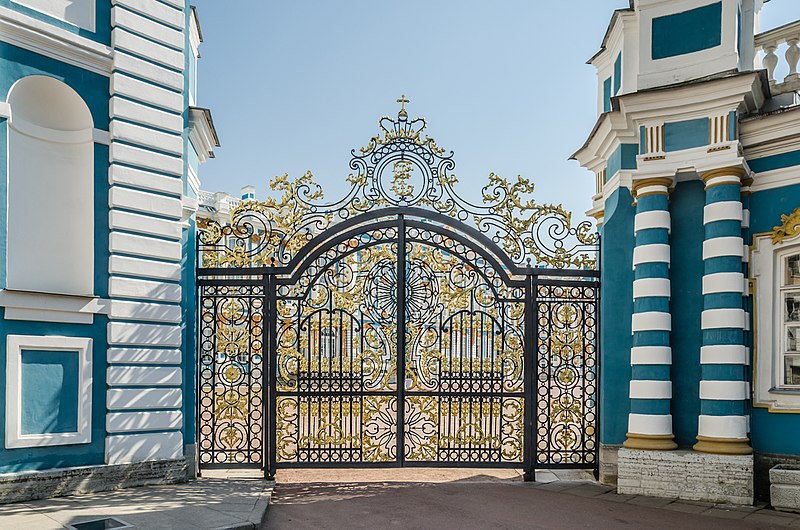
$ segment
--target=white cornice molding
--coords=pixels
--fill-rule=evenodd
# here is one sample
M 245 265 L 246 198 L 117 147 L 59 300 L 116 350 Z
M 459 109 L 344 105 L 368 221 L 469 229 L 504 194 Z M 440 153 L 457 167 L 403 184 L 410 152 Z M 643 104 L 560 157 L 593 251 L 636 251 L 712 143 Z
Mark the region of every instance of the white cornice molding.
M 60 61 L 105 76 L 110 76 L 112 67 L 112 48 L 102 44 L 22 14 L 5 7 L 0 7 L 0 40 L 5 42 Z
M 786 111 L 743 121 L 740 125 L 740 140 L 749 158 L 757 158 L 797 150 L 800 145 L 800 106 Z
M 698 174 L 715 169 L 729 167 L 741 167 L 749 172 L 749 167 L 740 152 L 738 141 L 727 143 L 728 149 L 713 151 L 709 152 L 709 146 L 707 146 L 666 153 L 664 159 L 644 161 L 644 155 L 637 156 L 637 169 L 635 173 L 635 179 L 639 179 L 690 174 L 681 176 L 678 180 L 682 181 L 695 179 L 694 174 Z
M 190 107 L 189 112 L 189 138 L 198 153 L 200 163 L 204 163 L 210 158 L 214 157 L 213 147 L 219 147 L 219 143 L 211 115 L 210 110 L 194 107 Z
M 638 126 L 653 122 L 680 121 L 717 115 L 736 110 L 744 103 L 750 106 L 760 107 L 764 100 L 760 89 L 761 77 L 757 72 L 750 75 L 740 75 L 670 88 L 643 91 L 617 96 L 614 100 L 618 109 L 601 117 L 588 141 L 574 156 L 583 167 L 595 171 L 600 170 L 615 146 L 621 143 L 639 143 Z
M 69 323 L 92 324 L 94 314 L 109 314 L 110 300 L 99 298 L 8 290 L 0 290 L 0 307 L 4 307 L 6 312 L 6 319 L 15 320 L 26 320 L 48 322 Z
M 797 167 L 789 167 L 761 173 L 756 176 L 753 183 L 750 187 L 750 191 L 754 193 L 770 189 L 780 188 L 786 186 L 800 184 L 800 172 Z
M 714 113 L 735 110 L 743 103 L 747 104 L 749 110 L 761 107 L 765 99 L 760 86 L 761 76 L 755 72 L 748 75 L 740 75 L 671 87 L 636 92 L 618 97 L 620 110 L 633 121 L 654 120 L 676 121 L 706 116 Z

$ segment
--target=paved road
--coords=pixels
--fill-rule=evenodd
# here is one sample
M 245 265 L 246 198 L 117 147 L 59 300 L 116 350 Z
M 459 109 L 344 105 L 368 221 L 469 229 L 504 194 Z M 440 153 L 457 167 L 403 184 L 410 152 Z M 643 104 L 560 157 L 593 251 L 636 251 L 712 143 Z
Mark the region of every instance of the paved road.
M 344 482 L 341 472 L 332 471 L 327 481 L 313 481 L 324 476 L 325 471 L 305 472 L 285 472 L 279 474 L 267 516 L 267 529 L 372 529 L 399 528 L 422 529 L 491 529 L 544 528 L 551 529 L 594 528 L 710 529 L 759 528 L 780 528 L 792 525 L 800 526 L 800 518 L 758 508 L 723 508 L 705 504 L 616 495 L 605 487 L 585 482 L 522 483 L 517 476 L 501 477 L 473 474 L 442 482 L 443 476 L 427 482 L 397 480 L 382 482 L 377 474 Z

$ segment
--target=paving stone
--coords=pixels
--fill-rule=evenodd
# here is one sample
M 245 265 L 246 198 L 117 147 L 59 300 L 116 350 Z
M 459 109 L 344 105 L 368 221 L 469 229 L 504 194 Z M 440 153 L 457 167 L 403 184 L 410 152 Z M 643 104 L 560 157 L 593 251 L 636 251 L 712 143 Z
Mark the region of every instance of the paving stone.
M 669 499 L 652 497 L 640 496 L 635 496 L 628 500 L 628 503 L 642 506 L 655 507 L 664 507 L 675 501 L 673 499 Z
M 621 503 L 627 502 L 634 497 L 634 495 L 620 494 L 616 493 L 612 488 L 612 490 L 598 497 L 600 499 L 606 501 Z
M 676 501 L 664 506 L 665 509 L 685 513 L 693 513 L 697 514 L 702 513 L 707 511 L 711 507 L 695 504 L 689 503 L 682 501 Z
M 796 522 L 796 519 L 791 517 L 782 517 L 771 511 L 766 510 L 762 510 L 748 515 L 742 520 L 746 522 L 758 524 L 782 526 L 789 526 Z
M 597 484 L 584 484 L 571 489 L 564 490 L 565 493 L 585 497 L 595 497 L 603 495 L 612 490 L 610 487 Z
M 711 508 L 704 512 L 704 515 L 711 516 L 724 519 L 743 519 L 752 513 L 752 512 L 715 507 Z

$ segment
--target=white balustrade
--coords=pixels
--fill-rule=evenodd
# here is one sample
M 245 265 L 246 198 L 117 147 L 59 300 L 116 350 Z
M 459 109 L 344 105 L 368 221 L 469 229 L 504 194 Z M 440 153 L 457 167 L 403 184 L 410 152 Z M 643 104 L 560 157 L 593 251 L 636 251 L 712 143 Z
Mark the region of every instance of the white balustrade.
M 800 20 L 788 24 L 760 34 L 755 37 L 755 44 L 757 55 L 761 57 L 761 65 L 767 71 L 770 82 L 773 88 L 773 93 L 779 93 L 800 90 L 800 75 L 798 71 L 798 64 L 800 60 Z M 785 59 L 785 64 L 781 65 L 781 59 Z M 788 73 L 784 76 L 782 75 L 784 71 Z

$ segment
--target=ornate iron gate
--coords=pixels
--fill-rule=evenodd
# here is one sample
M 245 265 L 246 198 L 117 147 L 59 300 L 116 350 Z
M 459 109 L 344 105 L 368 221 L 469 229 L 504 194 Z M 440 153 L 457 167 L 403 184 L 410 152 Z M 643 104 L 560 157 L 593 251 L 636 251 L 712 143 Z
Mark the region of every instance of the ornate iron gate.
M 198 284 L 200 308 L 198 440 L 200 467 L 247 465 L 263 468 L 268 476 L 280 467 L 343 466 L 483 466 L 523 468 L 530 479 L 535 468 L 560 467 L 596 468 L 598 271 L 594 270 L 597 239 L 586 222 L 573 228 L 569 215 L 558 206 L 538 205 L 521 197 L 533 187 L 521 178 L 513 184 L 492 174 L 480 207 L 455 195 L 452 157 L 423 134 L 424 119 L 409 120 L 404 106 L 396 119 L 382 118 L 381 133 L 351 159 L 350 193 L 338 203 L 322 204 L 322 191 L 309 174 L 293 182 L 282 176 L 271 184 L 283 197 L 262 202 L 243 202 L 228 219 L 199 222 Z

